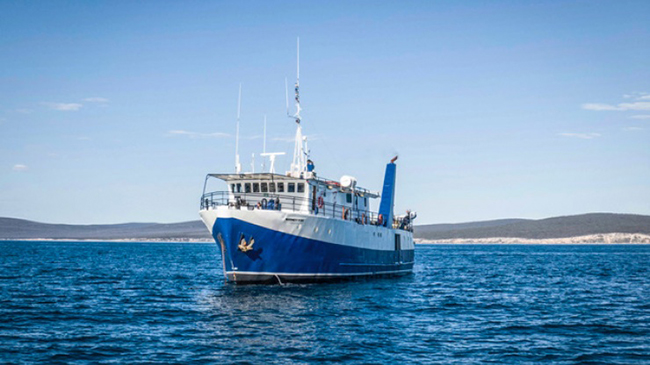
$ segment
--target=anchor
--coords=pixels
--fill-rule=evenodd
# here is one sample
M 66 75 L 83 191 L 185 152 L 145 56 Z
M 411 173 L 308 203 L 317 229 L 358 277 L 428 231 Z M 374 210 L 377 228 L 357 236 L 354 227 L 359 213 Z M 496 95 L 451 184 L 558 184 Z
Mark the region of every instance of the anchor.
M 239 250 L 244 253 L 252 250 L 255 242 L 254 238 L 251 237 L 249 243 L 247 243 L 245 238 L 243 234 L 242 233 L 238 247 Z

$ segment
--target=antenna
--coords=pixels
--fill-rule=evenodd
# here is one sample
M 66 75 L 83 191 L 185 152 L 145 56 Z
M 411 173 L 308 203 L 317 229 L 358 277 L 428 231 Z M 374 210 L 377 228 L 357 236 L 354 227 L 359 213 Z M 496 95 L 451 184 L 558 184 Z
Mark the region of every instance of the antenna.
M 296 112 L 294 116 L 297 126 L 294 145 L 294 150 L 293 161 L 291 165 L 291 174 L 295 177 L 300 177 L 302 173 L 306 170 L 305 145 L 302 134 L 301 119 L 300 113 L 301 111 L 299 91 L 299 63 L 300 59 L 299 54 L 299 38 L 297 38 L 297 77 L 295 85 L 295 100 Z
M 268 116 L 264 115 L 264 123 L 263 142 L 263 154 L 262 152 L 261 156 L 264 156 L 266 152 L 266 137 L 267 117 Z M 262 172 L 264 172 L 265 168 L 265 161 L 266 160 L 262 159 Z
M 239 141 L 239 133 L 240 121 L 241 99 L 241 91 L 242 89 L 241 82 L 239 86 L 238 103 L 237 115 L 236 132 L 236 144 L 235 149 L 236 147 L 235 164 L 235 169 L 236 173 L 241 173 L 241 166 L 240 162 L 238 149 Z
M 294 117 L 296 121 L 297 124 L 300 124 L 301 118 L 300 114 L 301 110 L 300 102 L 299 89 L 299 70 L 300 72 L 299 65 L 300 58 L 299 55 L 299 36 L 297 39 L 297 77 L 295 87 L 296 113 Z

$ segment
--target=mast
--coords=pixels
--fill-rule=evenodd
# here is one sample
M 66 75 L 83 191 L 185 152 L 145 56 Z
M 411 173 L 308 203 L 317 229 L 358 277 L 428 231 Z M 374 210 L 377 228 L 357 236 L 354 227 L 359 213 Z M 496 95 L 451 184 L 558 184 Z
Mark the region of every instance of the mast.
M 267 121 L 267 117 L 268 116 L 264 115 L 264 120 L 263 139 L 263 151 L 261 155 L 262 156 L 264 156 L 266 153 L 266 149 Z M 265 168 L 265 159 L 262 159 L 262 172 L 264 172 Z
M 240 120 L 241 98 L 241 91 L 242 87 L 240 82 L 239 88 L 238 101 L 237 117 L 236 128 L 236 141 L 235 150 L 236 148 L 235 155 L 235 172 L 239 174 L 240 172 L 241 174 L 241 166 L 239 156 L 239 152 L 238 148 L 239 144 L 239 134 Z
M 295 86 L 295 100 L 296 112 L 292 118 L 295 119 L 296 125 L 296 132 L 294 144 L 294 150 L 293 161 L 291 165 L 291 172 L 292 176 L 299 177 L 306 169 L 306 159 L 304 143 L 305 138 L 302 135 L 301 118 L 300 114 L 301 110 L 299 90 L 299 70 L 300 72 L 299 63 L 300 59 L 299 54 L 299 37 L 297 40 L 297 76 Z

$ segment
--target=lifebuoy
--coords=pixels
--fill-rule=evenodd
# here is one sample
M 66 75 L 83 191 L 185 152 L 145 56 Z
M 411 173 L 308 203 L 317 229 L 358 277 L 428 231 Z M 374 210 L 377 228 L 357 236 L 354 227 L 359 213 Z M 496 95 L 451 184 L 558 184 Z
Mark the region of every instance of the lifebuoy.
M 378 221 L 377 219 L 378 225 L 383 226 L 383 214 L 379 214 L 378 217 Z
M 317 200 L 317 204 L 318 208 L 322 209 L 324 205 L 324 200 L 322 196 L 319 196 Z

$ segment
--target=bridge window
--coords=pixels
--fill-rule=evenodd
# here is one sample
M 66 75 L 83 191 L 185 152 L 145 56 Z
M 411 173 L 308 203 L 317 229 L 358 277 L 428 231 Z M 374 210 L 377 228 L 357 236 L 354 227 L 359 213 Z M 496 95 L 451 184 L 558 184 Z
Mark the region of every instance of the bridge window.
M 294 193 L 295 191 L 295 183 L 287 183 L 288 187 L 287 192 L 290 193 Z
M 268 184 L 264 182 L 265 183 L 261 183 L 261 192 L 265 193 L 268 192 Z
M 231 192 L 235 192 L 235 184 L 230 184 L 231 190 Z
M 280 193 L 284 192 L 284 183 L 280 182 L 281 183 L 277 183 L 277 191 Z
M 273 192 L 271 193 L 275 192 L 275 183 L 271 182 L 270 184 L 269 182 L 269 192 Z
M 259 193 L 260 191 L 259 183 L 253 183 L 253 193 Z
M 304 193 L 304 183 L 298 183 L 297 186 L 297 192 L 300 193 Z
M 245 183 L 245 193 L 251 193 L 251 184 L 249 183 Z
M 242 185 L 241 183 L 237 183 L 236 187 L 236 191 L 237 193 L 241 193 L 242 192 L 241 187 L 242 189 Z
M 352 195 L 349 193 L 347 193 L 346 196 L 346 202 L 348 203 L 352 203 Z

